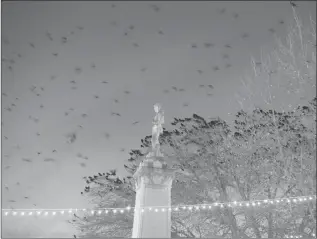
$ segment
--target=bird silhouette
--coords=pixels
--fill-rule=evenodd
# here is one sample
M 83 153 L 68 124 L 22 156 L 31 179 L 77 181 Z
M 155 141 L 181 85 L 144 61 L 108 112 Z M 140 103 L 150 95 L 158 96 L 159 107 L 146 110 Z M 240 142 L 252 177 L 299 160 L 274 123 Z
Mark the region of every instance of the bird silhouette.
M 126 150 L 123 148 L 121 148 L 120 151 L 123 152 Z
M 119 103 L 119 100 L 115 99 L 114 100 L 115 103 Z
M 46 158 L 45 157 L 44 162 L 54 162 L 56 160 L 53 158 Z
M 224 14 L 226 12 L 226 8 L 221 8 L 223 9 L 220 9 L 219 13 L 222 14 Z
M 139 122 L 140 121 L 136 121 L 131 124 L 135 125 L 139 123 Z
M 110 23 L 112 26 L 116 26 L 117 24 L 117 22 L 115 21 L 111 21 Z
M 58 53 L 53 53 L 52 52 L 53 56 L 57 57 L 58 55 Z
M 229 63 L 227 63 L 225 67 L 226 68 L 230 68 L 232 65 Z
M 165 89 L 163 91 L 165 94 L 170 92 L 168 91 L 170 90 Z
M 160 10 L 160 8 L 156 5 L 152 5 L 154 4 L 150 5 L 150 6 L 155 12 L 159 12 Z
M 126 94 L 130 94 L 131 92 L 127 90 L 123 92 Z
M 247 33 L 242 33 L 241 37 L 244 39 L 248 38 L 249 36 L 249 34 Z
M 35 45 L 33 43 L 29 43 L 29 45 L 33 48 L 35 48 Z
M 193 48 L 197 48 L 197 45 L 195 44 L 191 44 L 192 49 Z
M 233 47 L 229 44 L 227 44 L 226 43 L 225 48 L 231 49 Z
M 41 156 L 41 152 L 37 152 L 38 157 L 40 154 Z
M 223 53 L 223 59 L 229 59 L 229 55 L 225 53 L 224 55 Z
M 203 84 L 199 85 L 200 88 L 204 88 L 205 86 L 206 85 L 201 85 Z
M 201 74 L 204 72 L 201 70 L 197 70 L 198 73 Z
M 62 37 L 62 39 L 61 39 L 63 44 L 67 43 L 68 42 L 68 38 L 66 37 Z
M 12 165 L 9 165 L 5 166 L 5 169 L 9 169 L 11 166 Z
M 279 23 L 280 24 L 284 24 L 285 23 L 284 20 L 280 20 Z
M 178 91 L 177 87 L 173 86 L 172 87 L 172 88 L 174 91 Z
M 110 138 L 110 134 L 106 132 L 105 135 L 105 136 L 108 140 Z
M 77 29 L 82 30 L 85 28 L 81 26 L 77 26 Z
M 112 112 L 111 115 L 116 116 L 122 116 L 118 113 Z
M 189 105 L 189 103 L 183 103 L 183 107 L 188 107 Z
M 213 69 L 214 71 L 218 71 L 219 69 L 219 67 L 218 66 L 214 66 Z
M 180 87 L 179 92 L 184 92 L 186 90 L 182 88 L 181 89 Z
M 130 25 L 128 28 L 129 30 L 133 30 L 135 28 L 134 25 Z
M 7 200 L 10 202 L 17 202 L 14 200 Z
M 30 198 L 26 196 L 23 198 L 28 199 Z
M 5 186 L 5 189 L 8 190 L 9 190 L 9 188 L 6 184 Z
M 81 168 L 82 167 L 86 167 L 86 164 L 84 163 L 80 163 Z
M 158 33 L 160 35 L 164 35 L 163 31 L 161 30 L 159 30 Z
M 54 153 L 56 153 L 58 151 L 54 149 L 54 150 L 51 151 Z
M 51 33 L 47 32 L 45 34 L 47 38 L 51 41 L 53 41 L 53 39 Z
M 76 133 L 69 133 L 67 136 L 67 142 L 70 143 L 74 143 L 77 138 Z
M 84 113 L 85 114 L 80 115 L 84 118 L 86 118 L 88 115 Z
M 98 95 L 94 95 L 95 100 L 96 99 L 99 99 L 99 96 Z
M 111 7 L 114 8 L 117 6 L 114 4 L 112 4 Z
M 212 43 L 204 43 L 204 47 L 207 48 L 213 47 L 216 45 Z
M 297 5 L 292 1 L 290 1 L 291 6 L 294 7 L 298 7 L 298 5 Z
M 274 32 L 275 34 L 275 29 L 273 28 L 269 28 L 268 31 L 273 34 Z
M 96 67 L 95 63 L 92 63 L 91 66 L 91 68 L 95 69 Z
M 134 48 L 135 47 L 139 47 L 139 44 L 135 43 L 133 43 Z
M 144 72 L 148 69 L 144 67 L 145 68 L 141 68 L 141 71 Z
M 51 77 L 50 75 L 50 80 L 55 80 L 56 78 L 55 74 L 54 76 L 53 74 Z
M 108 84 L 108 82 L 106 81 L 102 81 L 103 84 Z
M 213 85 L 209 85 L 207 86 L 211 89 L 214 89 Z
M 82 72 L 82 68 L 80 67 L 76 67 L 75 70 L 76 73 L 79 74 Z
M 234 13 L 233 16 L 236 20 L 239 16 L 239 14 L 238 13 Z
M 31 163 L 32 161 L 32 160 L 27 158 L 23 158 L 21 159 L 25 162 Z

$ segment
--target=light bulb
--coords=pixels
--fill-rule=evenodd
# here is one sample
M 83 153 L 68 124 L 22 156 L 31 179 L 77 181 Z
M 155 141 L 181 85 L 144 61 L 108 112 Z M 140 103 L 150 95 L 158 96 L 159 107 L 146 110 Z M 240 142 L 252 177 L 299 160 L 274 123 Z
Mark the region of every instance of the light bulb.
M 91 214 L 94 214 L 94 211 L 92 209 Z
M 32 212 L 30 212 L 29 215 L 32 215 Z
M 125 212 L 123 211 L 125 210 L 120 210 L 121 213 Z
M 8 212 L 5 212 L 5 216 L 9 215 L 8 214 Z
M 22 217 L 24 214 L 24 212 L 21 212 Z
M 108 210 L 105 210 L 105 213 L 108 214 Z
M 48 212 L 45 212 L 45 215 L 48 215 Z
M 155 209 L 155 212 L 158 212 L 158 209 Z
M 101 214 L 103 212 L 99 210 L 98 213 L 99 214 Z
M 144 212 L 144 209 L 141 209 L 141 212 Z
M 57 212 L 52 212 L 53 215 L 57 214 L 55 213 Z
M 163 212 L 166 210 L 163 208 L 162 211 Z
M 64 214 L 64 211 L 61 211 L 61 214 Z

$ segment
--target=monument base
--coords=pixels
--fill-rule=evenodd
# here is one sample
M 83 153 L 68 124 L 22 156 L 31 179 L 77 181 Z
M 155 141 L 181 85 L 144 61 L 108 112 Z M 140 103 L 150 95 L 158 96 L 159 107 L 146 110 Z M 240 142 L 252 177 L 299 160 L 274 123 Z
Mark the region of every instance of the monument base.
M 174 174 L 174 170 L 168 169 L 163 157 L 151 156 L 146 158 L 140 165 L 134 176 L 136 183 L 136 200 L 134 216 L 133 230 L 132 237 L 135 238 L 171 238 L 171 212 L 169 209 L 171 205 L 171 187 Z

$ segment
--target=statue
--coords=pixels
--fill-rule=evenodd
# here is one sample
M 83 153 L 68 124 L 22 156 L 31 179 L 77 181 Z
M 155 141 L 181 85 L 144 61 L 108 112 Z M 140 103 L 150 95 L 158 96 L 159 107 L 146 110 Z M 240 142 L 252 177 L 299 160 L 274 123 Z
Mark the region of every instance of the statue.
M 163 156 L 161 152 L 160 153 L 160 148 L 159 137 L 161 133 L 163 133 L 162 123 L 163 125 L 164 123 L 164 112 L 161 108 L 161 105 L 158 103 L 157 102 L 154 106 L 154 110 L 156 113 L 156 114 L 153 119 L 152 124 L 153 124 L 152 129 L 152 152 L 150 153 L 151 157 L 152 155 L 157 156 Z

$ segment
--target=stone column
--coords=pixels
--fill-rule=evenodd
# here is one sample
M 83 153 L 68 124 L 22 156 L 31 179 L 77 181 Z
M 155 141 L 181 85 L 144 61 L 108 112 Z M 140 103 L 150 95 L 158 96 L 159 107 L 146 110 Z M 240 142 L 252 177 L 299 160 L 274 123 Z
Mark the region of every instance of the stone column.
M 166 164 L 164 163 L 162 157 L 153 156 L 145 159 L 139 166 L 138 170 L 135 172 L 134 177 L 136 184 L 136 195 L 133 228 L 132 238 L 171 238 L 171 213 L 170 209 L 171 203 L 171 187 L 174 174 L 174 169 L 168 169 Z

